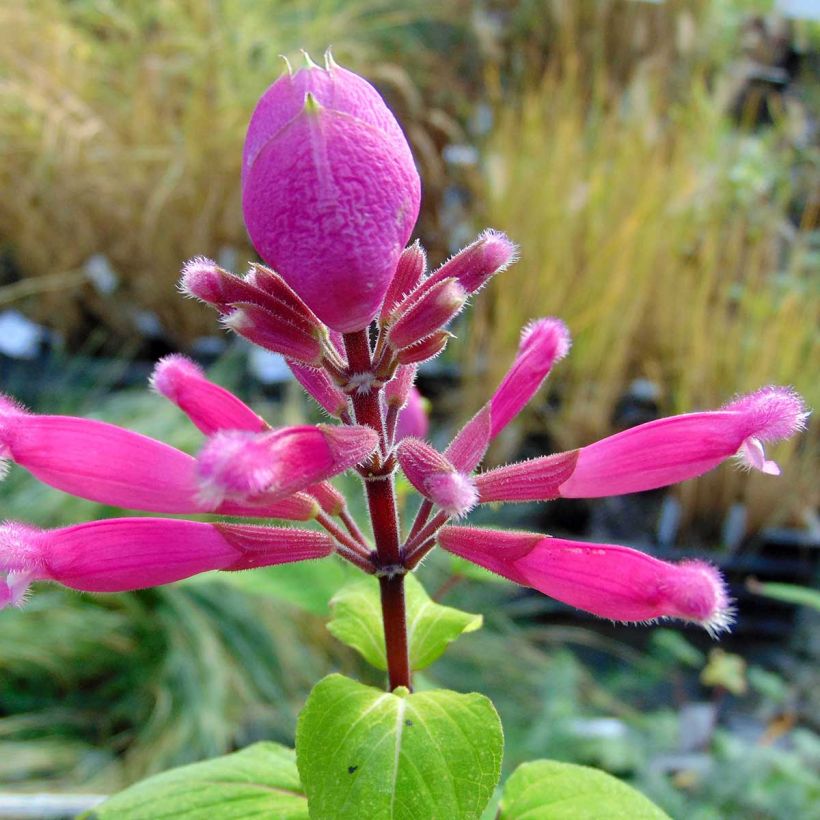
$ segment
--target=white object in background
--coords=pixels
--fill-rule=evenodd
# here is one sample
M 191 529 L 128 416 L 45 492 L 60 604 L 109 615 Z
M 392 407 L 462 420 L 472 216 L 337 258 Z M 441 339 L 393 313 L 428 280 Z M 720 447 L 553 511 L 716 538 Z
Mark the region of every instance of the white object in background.
M 788 18 L 820 21 L 820 0 L 776 0 L 775 7 L 775 11 Z
M 251 373 L 261 382 L 265 384 L 275 384 L 290 381 L 293 377 L 284 357 L 279 354 L 256 347 L 251 347 L 248 356 L 248 366 Z
M 103 295 L 109 295 L 117 289 L 119 282 L 117 274 L 113 269 L 108 259 L 104 254 L 99 253 L 91 256 L 86 262 L 84 266 L 84 270 L 88 278 L 92 283 L 97 291 Z
M 0 353 L 14 359 L 30 360 L 36 358 L 39 352 L 40 343 L 48 336 L 48 330 L 33 322 L 22 314 L 15 310 L 7 310 L 0 313 Z

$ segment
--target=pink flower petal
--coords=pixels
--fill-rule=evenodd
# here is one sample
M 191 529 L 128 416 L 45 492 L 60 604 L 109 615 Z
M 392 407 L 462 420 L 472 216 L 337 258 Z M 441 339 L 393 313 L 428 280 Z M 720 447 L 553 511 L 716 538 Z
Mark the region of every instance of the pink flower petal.
M 236 431 L 223 431 L 211 437 L 199 455 L 198 463 L 201 497 L 213 503 L 225 498 L 246 501 L 265 492 L 271 499 L 282 498 L 339 473 L 365 460 L 378 446 L 378 434 L 370 428 L 361 426 L 338 427 L 319 425 L 282 428 L 259 434 Z
M 546 378 L 555 362 L 566 356 L 570 346 L 569 332 L 562 321 L 552 318 L 543 318 L 532 323 L 523 330 L 518 353 L 510 369 L 506 374 L 491 400 L 492 412 L 492 428 L 491 437 L 495 438 L 531 399 Z
M 533 588 L 555 599 L 602 617 L 620 621 L 649 621 L 659 618 L 676 618 L 697 623 L 713 634 L 727 629 L 733 618 L 725 585 L 718 571 L 710 565 L 699 561 L 685 561 L 678 564 L 667 563 L 635 550 L 615 545 L 575 542 L 527 533 L 501 532 L 465 527 L 446 527 L 439 532 L 439 542 L 444 549 L 519 583 Z
M 790 436 L 803 426 L 806 416 L 802 400 L 788 388 L 768 387 L 734 401 L 721 410 L 670 417 L 632 428 L 580 449 L 575 472 L 560 489 L 561 497 L 596 497 L 628 493 L 661 487 L 701 475 L 737 453 L 748 466 L 776 475 L 777 465 L 765 459 L 760 442 Z
M 238 570 L 327 556 L 333 551 L 333 539 L 322 533 L 305 530 L 147 518 L 97 520 L 61 529 L 43 530 L 13 522 L 0 525 L 0 570 L 8 574 L 27 572 L 30 580 L 52 580 L 75 589 L 92 592 L 119 592 L 170 583 L 210 570 Z
M 271 427 L 234 394 L 222 387 L 208 380 L 199 366 L 184 356 L 176 354 L 165 357 L 158 362 L 151 378 L 151 387 L 183 410 L 200 430 L 207 435 L 225 429 L 245 430 L 255 432 L 261 432 Z
M 453 440 L 445 451 L 445 455 L 459 471 L 470 474 L 480 464 L 490 444 L 492 427 L 492 406 L 488 403 L 466 424 Z
M 579 450 L 533 459 L 498 468 L 482 473 L 476 477 L 476 484 L 482 503 L 495 502 L 522 502 L 557 499 L 561 494 L 561 487 L 573 473 L 575 469 Z
M 407 437 L 423 438 L 427 435 L 429 427 L 429 421 L 422 396 L 415 387 L 411 387 L 407 395 L 407 400 L 398 417 L 395 436 L 397 442 Z

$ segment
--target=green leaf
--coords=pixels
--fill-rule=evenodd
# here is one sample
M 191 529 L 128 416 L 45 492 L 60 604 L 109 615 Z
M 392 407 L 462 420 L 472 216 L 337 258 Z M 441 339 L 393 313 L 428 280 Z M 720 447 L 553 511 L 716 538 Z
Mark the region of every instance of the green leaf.
M 749 578 L 747 582 L 747 588 L 753 593 L 786 603 L 807 606 L 820 611 L 820 591 L 807 587 L 786 583 L 762 582 Z
M 283 820 L 304 820 L 308 818 L 307 804 L 296 767 L 294 751 L 275 743 L 265 742 L 256 744 L 233 754 L 173 769 L 140 782 L 115 795 L 86 815 L 87 820 L 157 820 L 164 818 L 179 820 L 225 820 L 254 816 L 279 818 Z
M 297 725 L 297 762 L 309 801 L 311 818 L 366 818 L 370 820 L 412 820 L 435 817 L 456 820 L 479 817 L 498 780 L 503 750 L 503 736 L 500 721 L 491 701 L 479 694 L 461 694 L 441 689 L 411 694 L 402 686 L 390 694 L 339 675 L 330 675 L 314 686 Z
M 599 820 L 604 817 L 608 820 L 670 820 L 665 813 L 641 793 L 607 773 L 589 767 L 547 760 L 539 760 L 523 764 L 512 774 L 505 785 L 498 820 Z
M 426 668 L 443 653 L 449 643 L 463 633 L 475 631 L 482 626 L 482 616 L 434 603 L 414 575 L 407 575 L 405 581 L 408 641 L 411 669 L 416 670 Z M 341 589 L 329 602 L 334 616 L 328 624 L 329 631 L 341 641 L 356 649 L 369 663 L 382 670 L 387 670 L 379 587 L 378 581 L 371 577 L 360 580 Z

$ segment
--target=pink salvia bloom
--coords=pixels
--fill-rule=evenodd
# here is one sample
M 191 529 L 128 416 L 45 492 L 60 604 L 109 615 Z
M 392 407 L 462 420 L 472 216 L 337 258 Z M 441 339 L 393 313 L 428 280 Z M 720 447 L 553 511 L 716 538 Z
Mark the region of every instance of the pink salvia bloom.
M 408 393 L 407 402 L 400 412 L 398 417 L 395 434 L 395 441 L 398 442 L 409 436 L 421 439 L 426 438 L 429 427 L 429 421 L 423 398 L 416 388 L 412 387 Z
M 415 364 L 427 361 L 439 355 L 445 348 L 452 334 L 445 330 L 441 330 L 436 332 L 419 342 L 406 348 L 400 349 L 397 353 L 396 357 L 400 364 Z
M 24 591 L 21 587 L 35 580 L 49 580 L 77 590 L 92 592 L 120 592 L 169 583 L 211 570 L 239 570 L 327 556 L 333 552 L 333 540 L 325 534 L 311 531 L 246 525 L 209 524 L 190 521 L 147 518 L 130 518 L 95 521 L 58 529 L 44 530 L 14 522 L 0 524 L 0 606 L 21 603 Z
M 420 203 L 420 181 L 406 138 L 376 90 L 363 79 L 329 62 L 327 68 L 311 66 L 281 77 L 261 98 L 250 122 L 243 155 L 243 212 L 250 237 L 260 256 L 288 282 L 322 321 L 335 330 L 347 333 L 365 328 L 378 312 L 417 217 Z
M 385 322 L 397 306 L 404 298 L 414 290 L 422 278 L 426 268 L 426 253 L 417 240 L 404 250 L 399 258 L 396 270 L 388 288 L 380 313 L 380 319 Z
M 537 458 L 494 469 L 480 474 L 476 478 L 476 484 L 482 503 L 503 501 L 508 502 L 519 502 L 552 500 L 561 497 L 561 487 L 569 478 L 575 469 L 579 451 L 575 450 L 544 457 Z
M 318 333 L 307 332 L 297 324 L 290 323 L 283 316 L 275 314 L 257 305 L 245 302 L 231 304 L 232 310 L 221 318 L 223 325 L 254 344 L 300 362 L 318 367 L 322 360 L 322 347 Z
M 282 428 L 259 434 L 236 431 L 223 431 L 211 436 L 198 457 L 198 471 L 202 498 L 212 503 L 226 498 L 246 501 L 264 493 L 273 498 L 282 498 L 339 473 L 365 460 L 378 446 L 378 434 L 370 428 L 362 426 L 337 427 L 319 425 Z
M 85 499 L 122 508 L 155 512 L 193 514 L 202 512 L 308 520 L 316 514 L 316 504 L 307 495 L 281 499 L 264 496 L 255 499 L 252 505 L 206 502 L 201 498 L 196 461 L 193 457 L 162 442 L 105 422 L 74 417 L 31 414 L 9 399 L 0 396 L 0 459 L 11 459 L 48 485 Z
M 463 516 L 477 504 L 478 496 L 474 482 L 471 477 L 460 472 L 440 453 L 424 442 L 414 438 L 404 438 L 399 445 L 397 452 L 400 466 L 411 484 L 424 496 L 452 516 Z
M 306 492 L 315 498 L 321 507 L 322 511 L 331 516 L 337 516 L 345 509 L 346 505 L 345 497 L 331 484 L 325 481 L 310 486 L 306 488 Z
M 385 385 L 384 394 L 385 401 L 388 406 L 403 408 L 407 403 L 416 378 L 417 370 L 417 365 L 401 365 L 397 369 L 393 379 Z
M 561 497 L 596 497 L 628 493 L 657 488 L 699 476 L 736 454 L 744 464 L 770 474 L 780 473 L 777 465 L 764 459 L 761 442 L 778 440 L 790 436 L 803 427 L 807 414 L 801 398 L 788 387 L 767 387 L 732 401 L 720 410 L 676 416 L 637 426 L 580 449 L 574 472 L 560 488 Z
M 517 247 L 504 233 L 488 228 L 471 244 L 457 253 L 431 274 L 421 287 L 426 288 L 444 279 L 452 277 L 456 278 L 467 293 L 473 293 L 480 289 L 491 277 L 504 270 L 517 260 Z
M 231 429 L 261 432 L 271 427 L 262 418 L 230 391 L 208 380 L 199 366 L 185 356 L 174 354 L 162 358 L 156 366 L 150 380 L 152 388 L 182 409 L 196 426 L 207 435 L 223 429 Z
M 488 403 L 467 423 L 452 441 L 444 453 L 447 457 L 461 472 L 470 473 L 476 469 L 485 455 L 491 439 L 492 425 L 492 418 L 491 405 Z
M 224 270 L 213 261 L 202 257 L 195 257 L 183 267 L 179 290 L 210 305 L 223 314 L 232 313 L 232 304 L 249 303 L 262 307 L 287 324 L 295 326 L 304 332 L 314 336 L 321 327 L 321 323 L 309 309 L 284 281 L 273 272 L 262 266 L 254 265 L 248 275 L 243 278 Z
M 388 331 L 387 336 L 388 343 L 395 349 L 406 348 L 442 329 L 458 314 L 466 302 L 467 294 L 456 279 L 446 279 L 436 284 L 406 310 L 401 312 Z
M 700 624 L 713 635 L 728 628 L 732 620 L 732 611 L 724 582 L 717 570 L 703 561 L 686 561 L 676 564 L 661 561 L 638 551 L 616 545 L 576 542 L 529 533 L 496 531 L 464 527 L 446 527 L 439 532 L 438 541 L 444 549 L 480 565 L 517 583 L 531 587 L 557 600 L 604 618 L 627 622 L 643 622 L 663 618 L 676 618 Z
M 348 397 L 332 380 L 325 369 L 321 370 L 289 359 L 288 364 L 295 378 L 305 390 L 329 415 L 338 418 L 349 409 Z
M 491 399 L 492 415 L 491 438 L 495 438 L 499 433 L 523 408 L 539 388 L 555 363 L 566 355 L 570 347 L 570 336 L 565 324 L 558 319 L 546 318 L 534 321 L 523 330 L 517 357 Z

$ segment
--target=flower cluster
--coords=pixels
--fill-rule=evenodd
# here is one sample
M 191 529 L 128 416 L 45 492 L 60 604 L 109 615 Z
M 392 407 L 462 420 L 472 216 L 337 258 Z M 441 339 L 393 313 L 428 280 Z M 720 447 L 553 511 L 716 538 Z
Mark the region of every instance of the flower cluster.
M 159 361 L 151 381 L 154 390 L 178 406 L 206 437 L 196 457 L 145 436 L 100 421 L 30 413 L 9 398 L 0 399 L 0 457 L 15 462 L 52 487 L 80 497 L 128 509 L 165 514 L 214 514 L 231 518 L 319 522 L 324 531 L 270 525 L 136 517 L 89 522 L 45 531 L 16 521 L 0 525 L 0 606 L 20 604 L 30 583 L 43 580 L 90 592 L 124 591 L 167 583 L 210 570 L 232 571 L 338 554 L 387 583 L 412 570 L 435 545 L 521 584 L 602 617 L 626 622 L 677 617 L 719 632 L 731 621 L 730 601 L 718 571 L 703 561 L 667 563 L 623 546 L 569 541 L 538 534 L 451 525 L 479 504 L 606 496 L 648 490 L 693 478 L 736 456 L 749 468 L 776 475 L 779 468 L 764 456 L 763 444 L 788 437 L 801 428 L 806 414 L 800 398 L 788 388 L 766 387 L 714 411 L 686 414 L 641 425 L 579 449 L 477 473 L 491 441 L 515 418 L 570 348 L 570 333 L 559 319 L 539 318 L 524 329 L 516 358 L 491 397 L 442 453 L 426 442 L 427 421 L 414 384 L 418 365 L 440 354 L 452 337 L 448 327 L 474 293 L 516 259 L 516 246 L 503 234 L 490 230 L 431 272 L 420 244 L 407 244 L 418 214 L 421 183 L 400 127 L 372 85 L 327 59 L 324 68 L 312 64 L 283 76 L 262 97 L 250 122 L 243 160 L 243 208 L 249 234 L 266 265 L 255 264 L 241 277 L 199 257 L 183 268 L 181 290 L 215 309 L 225 327 L 254 343 L 284 356 L 302 387 L 331 418 L 328 424 L 274 428 L 237 397 L 207 379 L 196 363 L 176 354 Z M 362 533 L 329 479 L 349 469 L 361 474 L 369 503 L 374 543 Z M 404 538 L 396 514 L 393 475 L 399 467 L 424 500 Z

